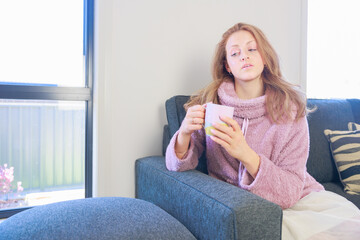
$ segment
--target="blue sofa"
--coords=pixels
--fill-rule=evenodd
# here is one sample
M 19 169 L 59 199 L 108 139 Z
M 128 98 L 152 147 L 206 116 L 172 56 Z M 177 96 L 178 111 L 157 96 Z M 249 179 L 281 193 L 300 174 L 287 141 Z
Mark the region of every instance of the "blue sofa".
M 120 239 L 124 240 L 145 239 L 151 240 L 155 239 L 164 240 L 172 239 L 181 240 L 187 239 L 192 240 L 196 238 L 187 229 L 173 217 L 158 207 L 151 203 L 139 199 L 115 197 L 97 197 L 59 202 L 35 207 L 26 210 L 12 216 L 0 224 L 0 240 L 7 240 L 101 240 L 116 240 Z
M 168 124 L 164 126 L 163 139 L 163 156 L 150 156 L 136 160 L 136 197 L 153 203 L 163 209 L 182 223 L 198 239 L 281 239 L 282 209 L 277 205 L 240 188 L 213 178 L 207 175 L 206 158 L 202 156 L 196 169 L 184 172 L 171 172 L 166 169 L 164 154 L 170 139 L 179 128 L 186 113 L 183 106 L 190 96 L 174 96 L 166 101 L 166 109 Z M 354 99 L 331 100 L 327 99 L 308 99 L 308 106 L 316 106 L 317 110 L 308 116 L 310 136 L 310 153 L 307 165 L 308 172 L 328 190 L 335 192 L 347 198 L 360 208 L 360 195 L 350 195 L 344 192 L 329 146 L 327 139 L 324 134 L 324 129 L 341 130 L 347 130 L 348 122 L 360 123 L 360 100 Z

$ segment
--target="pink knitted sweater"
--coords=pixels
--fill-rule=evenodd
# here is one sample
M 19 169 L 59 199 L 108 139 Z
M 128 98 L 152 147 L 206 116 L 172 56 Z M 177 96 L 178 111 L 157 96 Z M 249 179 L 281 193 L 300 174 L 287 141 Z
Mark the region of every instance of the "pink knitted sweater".
M 248 144 L 260 157 L 260 165 L 258 173 L 254 180 L 251 176 L 240 162 L 228 154 L 225 149 L 205 135 L 204 129 L 194 132 L 191 137 L 190 146 L 186 155 L 181 159 L 177 158 L 174 147 L 178 132 L 175 133 L 171 140 L 166 152 L 166 165 L 169 171 L 184 171 L 193 169 L 197 166 L 199 158 L 205 149 L 206 151 L 207 165 L 209 175 L 216 178 L 240 187 L 281 206 L 284 209 L 291 207 L 300 199 L 313 191 L 319 191 L 324 190 L 323 186 L 316 181 L 306 170 L 306 162 L 308 157 L 309 147 L 309 137 L 308 126 L 306 116 L 297 121 L 290 121 L 284 124 L 274 124 L 268 116 L 265 107 L 266 95 L 254 99 L 246 100 L 239 99 L 236 94 L 233 83 L 228 82 L 224 82 L 218 90 L 219 99 L 221 104 L 234 107 L 234 119 L 238 122 L 240 126 L 248 121 L 246 132 L 245 138 Z

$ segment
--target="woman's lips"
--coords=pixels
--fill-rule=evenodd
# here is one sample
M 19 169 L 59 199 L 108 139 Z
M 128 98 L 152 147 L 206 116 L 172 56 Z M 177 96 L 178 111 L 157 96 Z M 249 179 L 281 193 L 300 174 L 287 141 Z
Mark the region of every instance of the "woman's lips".
M 253 65 L 251 64 L 244 64 L 242 67 L 242 69 L 247 69 L 253 67 Z

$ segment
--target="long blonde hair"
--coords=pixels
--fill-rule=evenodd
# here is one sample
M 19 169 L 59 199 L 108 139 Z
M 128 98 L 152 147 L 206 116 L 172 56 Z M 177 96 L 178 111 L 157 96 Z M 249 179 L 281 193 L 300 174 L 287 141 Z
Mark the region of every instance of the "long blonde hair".
M 184 106 L 186 110 L 191 106 L 198 104 L 203 104 L 208 102 L 219 103 L 217 92 L 220 85 L 225 81 L 229 81 L 234 82 L 234 77 L 227 72 L 226 67 L 226 51 L 225 47 L 228 39 L 232 34 L 238 31 L 243 30 L 247 31 L 252 34 L 256 41 L 258 47 L 257 48 L 263 60 L 265 66 L 261 76 L 263 81 L 266 94 L 266 108 L 272 120 L 277 123 L 287 119 L 293 118 L 298 119 L 306 115 L 306 97 L 296 86 L 284 80 L 280 70 L 278 57 L 275 51 L 261 30 L 254 26 L 243 23 L 236 24 L 224 33 L 221 40 L 217 45 L 212 65 L 212 75 L 213 81 L 206 87 L 202 89 L 190 98 L 188 102 Z M 296 108 L 296 116 L 293 116 L 294 112 L 294 104 Z

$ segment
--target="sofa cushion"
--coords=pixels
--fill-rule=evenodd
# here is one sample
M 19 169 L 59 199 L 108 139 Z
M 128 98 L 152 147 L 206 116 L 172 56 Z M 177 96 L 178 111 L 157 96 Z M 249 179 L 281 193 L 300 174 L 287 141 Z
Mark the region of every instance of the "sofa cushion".
M 360 130 L 360 124 L 357 124 L 353 122 L 349 122 L 348 125 L 349 132 L 350 131 Z
M 0 239 L 15 239 L 121 239 L 195 239 L 191 233 L 179 222 L 173 217 L 152 203 L 137 199 L 114 197 L 108 198 L 90 198 L 61 202 L 35 207 L 12 216 L 0 224 Z
M 330 148 L 338 170 L 341 181 L 344 186 L 344 190 L 349 194 L 356 194 L 360 195 L 360 130 L 356 131 L 334 131 L 327 129 L 324 132 L 328 139 L 330 144 Z
M 341 182 L 331 182 L 327 183 L 324 183 L 322 184 L 326 190 L 331 191 L 340 195 L 351 201 L 353 203 L 360 209 L 360 199 L 359 195 L 355 195 L 347 194 L 344 190 L 344 188 Z
M 328 140 L 324 134 L 324 130 L 327 129 L 348 130 L 347 126 L 349 122 L 355 122 L 353 112 L 353 107 L 347 100 L 319 99 L 308 99 L 308 107 L 316 107 L 316 110 L 308 115 L 309 130 L 310 136 L 310 150 L 307 165 L 308 172 L 318 181 L 321 183 L 330 182 L 340 182 L 339 177 L 329 146 Z
M 360 123 L 360 99 L 347 99 L 347 100 L 350 104 L 352 109 L 353 115 L 356 123 Z

